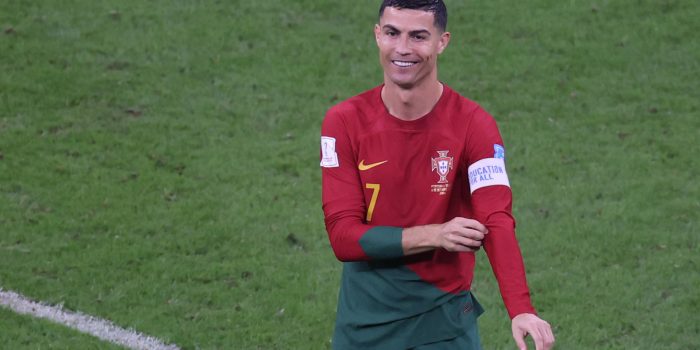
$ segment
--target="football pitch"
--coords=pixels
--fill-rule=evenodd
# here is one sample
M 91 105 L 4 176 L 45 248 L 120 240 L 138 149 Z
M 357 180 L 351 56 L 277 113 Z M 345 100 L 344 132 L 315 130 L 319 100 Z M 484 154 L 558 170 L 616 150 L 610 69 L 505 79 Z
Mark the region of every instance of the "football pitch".
M 382 76 L 372 32 L 379 1 L 268 0 L 262 1 L 7 1 L 0 2 L 0 290 L 16 292 L 32 300 L 97 317 L 184 349 L 330 349 L 341 266 L 327 242 L 320 202 L 319 136 L 322 117 L 329 106 L 381 83 Z M 700 349 L 700 72 L 700 2 L 689 0 L 599 0 L 467 1 L 447 0 L 452 39 L 439 64 L 441 81 L 479 103 L 497 119 L 505 141 L 519 239 L 536 308 L 554 327 L 558 349 Z M 121 347 L 49 321 L 0 308 L 0 349 L 116 349 Z M 514 349 L 509 322 L 484 252 L 478 252 L 474 292 L 487 310 L 479 320 L 484 349 Z

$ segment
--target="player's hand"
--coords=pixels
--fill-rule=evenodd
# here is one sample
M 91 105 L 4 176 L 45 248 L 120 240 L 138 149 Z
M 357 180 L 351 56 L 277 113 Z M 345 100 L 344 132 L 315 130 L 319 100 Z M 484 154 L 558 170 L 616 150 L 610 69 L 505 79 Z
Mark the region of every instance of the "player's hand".
M 512 334 L 519 349 L 520 350 L 527 350 L 527 346 L 525 340 L 524 340 L 527 335 L 531 336 L 535 344 L 536 350 L 548 350 L 553 348 L 555 340 L 551 327 L 548 323 L 537 316 L 529 313 L 524 313 L 518 315 L 512 319 Z
M 484 237 L 488 232 L 487 228 L 478 221 L 461 217 L 457 217 L 439 226 L 439 231 L 437 236 L 438 242 L 437 246 L 451 252 L 471 252 L 480 249 Z

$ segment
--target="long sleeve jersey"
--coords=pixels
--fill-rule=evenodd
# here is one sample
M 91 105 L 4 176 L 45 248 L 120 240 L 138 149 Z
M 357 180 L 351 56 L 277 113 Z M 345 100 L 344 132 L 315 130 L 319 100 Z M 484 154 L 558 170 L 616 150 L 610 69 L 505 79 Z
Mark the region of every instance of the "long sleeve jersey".
M 474 301 L 469 293 L 475 264 L 475 253 L 456 253 L 440 249 L 404 257 L 401 241 L 403 228 L 446 222 L 456 217 L 472 218 L 484 224 L 488 229 L 483 245 L 499 285 L 501 294 L 511 319 L 520 313 L 535 313 L 530 300 L 521 253 L 515 235 L 515 222 L 511 212 L 512 195 L 505 167 L 505 149 L 495 121 L 483 108 L 444 85 L 443 93 L 432 111 L 417 120 L 405 121 L 392 116 L 383 104 L 380 86 L 335 105 L 326 113 L 321 132 L 322 199 L 326 227 L 332 248 L 337 258 L 344 263 L 334 338 L 334 349 L 368 349 L 380 343 L 387 348 L 407 348 L 462 335 L 466 317 L 474 313 L 453 311 L 471 311 Z

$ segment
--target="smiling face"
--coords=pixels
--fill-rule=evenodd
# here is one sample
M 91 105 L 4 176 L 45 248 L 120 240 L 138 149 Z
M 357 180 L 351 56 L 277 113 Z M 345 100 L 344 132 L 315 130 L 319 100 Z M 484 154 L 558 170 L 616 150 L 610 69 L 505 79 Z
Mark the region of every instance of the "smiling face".
M 450 33 L 442 31 L 435 26 L 434 14 L 427 11 L 387 7 L 374 30 L 376 40 L 379 50 L 380 62 L 384 71 L 385 83 L 392 83 L 404 89 L 410 89 L 426 81 L 437 80 L 437 56 L 443 52 L 449 41 Z

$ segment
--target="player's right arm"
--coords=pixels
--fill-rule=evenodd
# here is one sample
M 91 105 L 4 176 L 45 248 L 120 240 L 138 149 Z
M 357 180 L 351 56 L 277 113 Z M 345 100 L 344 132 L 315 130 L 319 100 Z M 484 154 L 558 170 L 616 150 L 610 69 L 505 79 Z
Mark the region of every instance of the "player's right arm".
M 455 218 L 445 223 L 406 228 L 398 227 L 369 225 L 366 221 L 367 209 L 361 180 L 357 167 L 356 141 L 351 137 L 353 130 L 345 123 L 339 105 L 328 111 L 322 126 L 321 139 L 322 197 L 325 225 L 333 251 L 339 261 L 362 261 L 378 259 L 391 259 L 441 248 L 451 251 L 473 251 L 479 248 L 487 229 L 477 221 L 464 218 Z

